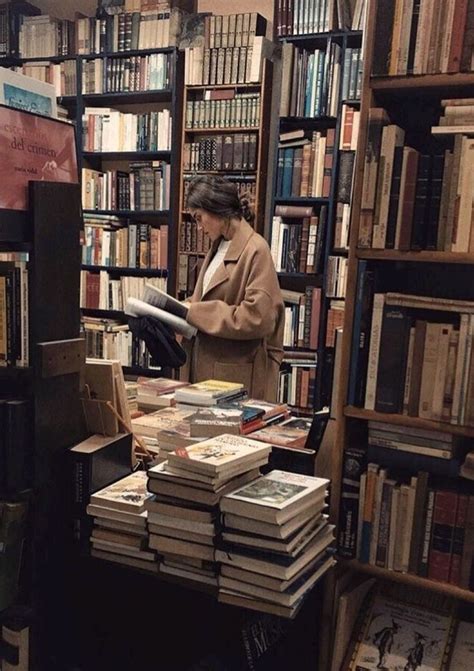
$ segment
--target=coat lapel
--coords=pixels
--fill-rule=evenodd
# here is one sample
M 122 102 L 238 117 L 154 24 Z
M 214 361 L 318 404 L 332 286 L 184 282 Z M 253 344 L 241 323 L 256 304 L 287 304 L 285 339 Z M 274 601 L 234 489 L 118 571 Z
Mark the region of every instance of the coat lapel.
M 224 258 L 223 263 L 219 265 L 210 281 L 206 291 L 202 293 L 202 287 L 204 275 L 215 252 L 216 251 L 220 241 L 214 243 L 203 264 L 198 281 L 198 292 L 199 300 L 203 300 L 211 291 L 229 279 L 229 272 L 227 266 L 228 262 L 236 262 L 240 257 L 246 245 L 248 240 L 255 231 L 243 219 L 240 222 L 232 221 L 229 230 L 229 238 L 231 242 Z

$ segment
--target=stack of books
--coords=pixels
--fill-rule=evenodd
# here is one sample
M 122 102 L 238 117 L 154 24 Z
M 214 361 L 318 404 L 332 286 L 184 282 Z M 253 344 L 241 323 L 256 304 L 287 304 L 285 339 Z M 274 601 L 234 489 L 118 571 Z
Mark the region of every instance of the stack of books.
M 137 382 L 137 401 L 140 410 L 151 411 L 155 411 L 159 409 L 176 405 L 174 390 L 188 384 L 187 382 L 159 377 L 160 378 L 138 377 Z
M 277 205 L 272 222 L 271 245 L 271 253 L 277 272 L 312 273 L 319 272 L 322 263 L 323 243 L 327 217 L 327 206 L 322 206 L 318 215 L 314 213 L 312 206 L 285 205 Z
M 218 380 L 207 380 L 184 386 L 176 390 L 175 395 L 176 402 L 182 406 L 210 406 L 243 399 L 246 395 L 246 391 L 243 384 Z
M 147 474 L 143 471 L 137 471 L 100 490 L 91 496 L 86 512 L 94 518 L 94 525 L 90 540 L 92 545 L 91 556 L 131 566 L 153 572 L 158 571 L 158 566 L 155 553 L 148 549 L 148 540 L 146 502 L 154 497 L 147 490 Z
M 239 436 L 225 434 L 169 453 L 167 460 L 149 470 L 148 490 L 157 496 L 157 501 L 168 504 L 168 519 L 154 502 L 149 509 L 150 513 L 157 512 L 150 520 L 150 546 L 164 557 L 159 570 L 167 574 L 179 571 L 178 575 L 189 579 L 216 585 L 217 567 L 215 563 L 215 536 L 217 532 L 215 524 L 216 508 L 222 496 L 259 477 L 259 468 L 267 463 L 271 447 Z M 198 567 L 189 564 L 189 558 L 200 562 Z M 187 526 L 180 520 L 183 516 L 188 522 Z M 199 516 L 195 514 L 196 507 L 202 512 Z M 186 517 L 186 509 L 191 509 L 190 513 Z M 176 513 L 171 509 L 177 507 Z
M 162 455 L 177 448 L 181 448 L 192 445 L 201 439 L 191 438 L 190 423 L 190 418 L 194 413 L 196 409 L 181 409 L 174 407 L 163 407 L 162 409 L 142 416 L 132 420 L 132 425 L 133 431 L 143 438 L 146 444 L 149 444 L 152 448 L 158 446 Z
M 106 152 L 167 151 L 171 150 L 171 118 L 169 109 L 139 114 L 124 113 L 111 108 L 94 108 L 86 107 L 83 116 L 83 125 L 84 129 L 83 148 L 85 152 Z
M 285 303 L 285 317 L 284 346 L 290 348 L 306 348 L 316 350 L 318 345 L 321 301 L 321 288 L 308 286 L 304 293 L 288 290 L 283 290 L 282 292 Z
M 325 134 L 319 131 L 313 131 L 310 135 L 302 129 L 280 133 L 279 139 L 278 170 L 276 192 L 276 196 L 281 198 L 300 197 L 328 198 L 330 194 L 335 135 L 334 129 L 328 129 Z
M 275 470 L 221 498 L 220 507 L 223 517 L 222 545 L 215 555 L 221 566 L 219 580 L 219 601 L 290 618 L 294 617 L 309 591 L 319 579 L 335 563 L 332 557 L 333 529 L 323 513 L 328 480 Z

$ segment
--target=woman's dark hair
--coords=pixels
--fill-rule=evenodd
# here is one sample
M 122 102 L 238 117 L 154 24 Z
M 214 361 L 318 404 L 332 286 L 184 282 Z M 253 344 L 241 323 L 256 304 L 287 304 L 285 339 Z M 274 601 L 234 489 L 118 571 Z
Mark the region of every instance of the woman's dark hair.
M 191 181 L 188 188 L 186 201 L 188 209 L 201 209 L 224 218 L 243 218 L 250 223 L 254 221 L 254 213 L 248 196 L 240 196 L 235 184 L 221 177 L 217 176 L 204 175 L 194 177 Z

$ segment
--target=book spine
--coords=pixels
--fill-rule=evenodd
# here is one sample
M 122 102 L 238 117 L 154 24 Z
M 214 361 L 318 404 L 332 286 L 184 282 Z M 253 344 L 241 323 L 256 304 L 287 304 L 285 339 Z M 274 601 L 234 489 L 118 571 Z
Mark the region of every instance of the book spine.
M 433 516 L 433 524 L 429 555 L 428 570 L 428 577 L 433 580 L 444 582 L 448 582 L 450 573 L 451 560 L 458 495 L 454 492 L 438 490 L 436 492 Z

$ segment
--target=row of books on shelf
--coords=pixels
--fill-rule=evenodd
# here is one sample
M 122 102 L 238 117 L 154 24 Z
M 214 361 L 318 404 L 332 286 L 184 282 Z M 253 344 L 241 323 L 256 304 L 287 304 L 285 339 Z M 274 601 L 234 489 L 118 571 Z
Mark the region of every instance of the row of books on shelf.
M 285 315 L 284 346 L 290 348 L 305 348 L 316 350 L 318 346 L 319 336 L 319 329 L 321 305 L 321 289 L 317 287 L 307 286 L 304 293 L 290 290 L 282 289 L 282 295 L 285 302 Z
M 28 305 L 28 265 L 21 255 L 13 254 L 1 254 L 0 259 L 0 367 L 9 366 L 18 366 L 23 367 L 29 365 L 29 328 Z
M 186 112 L 185 125 L 186 129 L 214 129 L 248 127 L 258 127 L 260 119 L 260 93 L 237 93 L 233 90 L 211 90 L 205 91 L 203 100 L 188 100 L 186 104 Z
M 340 669 L 352 671 L 379 667 L 408 669 L 420 659 L 428 668 L 445 671 L 464 671 L 472 666 L 474 659 L 473 642 L 474 624 L 468 608 L 454 598 L 412 586 L 398 584 L 389 580 L 376 580 L 366 576 L 346 574 L 339 578 L 337 620 L 332 671 Z M 385 645 L 384 641 L 392 641 L 391 645 Z
M 122 170 L 115 170 L 99 171 L 87 168 L 82 168 L 82 204 L 84 209 L 91 210 L 165 210 L 169 209 L 170 198 L 171 168 L 170 164 L 162 161 L 129 162 L 129 172 Z
M 124 276 L 114 279 L 110 272 L 102 270 L 98 272 L 94 271 L 81 271 L 80 300 L 80 307 L 84 309 L 124 311 L 128 297 L 141 298 L 146 284 L 150 284 L 166 291 L 166 278 L 151 278 Z
M 74 20 L 60 19 L 48 15 L 22 16 L 18 39 L 19 57 L 30 58 L 93 54 L 168 47 L 177 45 L 181 28 L 181 20 L 180 13 L 169 9 L 169 5 L 161 10 L 148 10 L 110 14 L 105 14 L 100 17 L 85 17 Z
M 282 81 L 280 107 L 280 117 L 292 116 L 312 118 L 318 116 L 324 116 L 337 117 L 340 98 L 340 85 L 342 61 L 342 48 L 336 43 L 329 41 L 325 49 L 296 47 L 293 43 L 284 43 L 282 54 Z
M 183 159 L 183 170 L 188 171 L 227 171 L 255 171 L 257 163 L 257 151 L 258 141 L 256 133 L 234 133 L 226 135 L 217 135 L 213 137 L 197 138 L 196 141 L 184 144 Z
M 81 319 L 85 343 L 86 356 L 96 359 L 118 360 L 122 366 L 153 370 L 157 368 L 152 360 L 143 340 L 134 336 L 127 325 L 117 320 L 95 318 L 84 315 Z
M 172 122 L 169 110 L 165 109 L 157 112 L 147 112 L 139 114 L 126 113 L 110 108 L 92 108 L 86 107 L 83 116 L 83 150 L 91 152 L 126 151 L 169 151 L 171 147 Z
M 342 298 L 346 297 L 347 279 L 348 261 L 347 257 L 333 255 L 328 257 L 325 280 L 325 292 L 327 297 L 332 298 Z
M 271 246 L 271 253 L 277 272 L 300 273 L 319 273 L 322 264 L 323 244 L 327 220 L 327 206 L 320 207 L 319 215 L 314 215 L 312 207 L 276 205 L 275 214 L 272 221 Z
M 308 35 L 336 30 L 362 30 L 364 22 L 364 16 L 366 0 L 338 0 L 336 4 L 324 0 L 279 0 L 276 12 L 276 30 L 279 37 L 295 35 Z
M 281 198 L 298 197 L 329 198 L 330 193 L 334 155 L 335 133 L 334 129 L 329 129 L 325 132 L 315 131 L 308 133 L 302 130 L 288 131 L 280 134 L 277 162 L 277 173 L 276 196 Z
M 107 57 L 89 60 L 84 60 L 82 64 L 82 94 L 95 94 L 127 92 L 152 91 L 170 88 L 170 55 L 159 53 L 140 56 Z
M 256 199 L 257 187 L 255 175 L 230 175 L 226 175 L 226 179 L 235 185 L 241 198 L 245 195 L 251 202 L 255 202 Z M 192 178 L 188 175 L 184 175 L 183 178 L 184 200 L 186 203 L 187 194 L 189 187 Z
M 187 252 L 207 253 L 211 246 L 211 241 L 208 235 L 204 233 L 203 229 L 197 225 L 197 222 L 193 220 L 182 220 L 180 227 L 180 251 Z
M 376 293 L 373 288 L 374 276 L 363 264 L 359 269 L 357 290 L 361 300 L 357 307 L 353 344 L 353 361 L 350 374 L 348 400 L 350 404 L 362 406 L 369 410 L 398 414 L 461 425 L 473 426 L 472 371 L 474 359 L 471 353 L 474 306 L 473 302 L 397 293 Z M 355 340 L 362 336 L 362 341 Z
M 292 408 L 300 412 L 313 414 L 314 410 L 316 398 L 317 355 L 299 352 L 287 352 L 281 366 L 279 374 L 278 389 L 278 398 L 279 402 L 288 404 Z
M 362 49 L 359 47 L 346 47 L 344 53 L 344 57 L 342 79 L 342 87 L 341 96 L 342 100 L 359 101 L 361 96 L 361 92 L 363 65 Z
M 54 85 L 57 97 L 64 96 L 75 96 L 77 93 L 77 67 L 75 61 L 66 61 L 62 63 L 52 63 L 38 62 L 24 63 L 23 65 L 14 67 L 15 71 L 43 82 Z
M 225 15 L 202 14 L 204 24 L 203 29 L 203 46 L 207 49 L 235 47 L 252 47 L 256 36 L 264 36 L 266 31 L 267 21 L 262 15 L 256 12 L 250 13 L 241 13 Z
M 112 227 L 110 221 L 104 223 L 102 219 L 97 221 L 88 216 L 85 221 L 84 230 L 84 244 L 82 248 L 82 264 L 89 265 L 118 267 L 127 269 L 134 268 L 159 270 L 166 270 L 168 266 L 168 226 L 155 227 L 145 223 L 128 222 L 128 226 L 123 220 L 116 218 Z
M 199 273 L 204 260 L 204 255 L 196 255 L 184 254 L 180 253 L 178 261 L 178 281 L 177 283 L 179 296 L 190 296 L 194 291 Z
M 254 38 L 254 46 L 204 49 L 199 45 L 185 49 L 185 68 L 184 77 L 186 86 L 206 86 L 238 84 L 253 85 L 259 84 L 262 80 L 265 61 L 272 56 L 274 47 L 273 43 L 264 37 L 259 36 Z
M 357 558 L 364 563 L 399 572 L 415 574 L 440 582 L 447 583 L 472 590 L 474 550 L 473 524 L 474 516 L 474 497 L 461 486 L 450 486 L 445 479 L 436 478 L 425 471 L 418 471 L 416 475 L 371 460 L 376 450 L 369 456 L 364 448 L 349 448 L 345 454 L 344 468 L 346 472 L 350 458 L 357 463 L 358 476 L 344 479 L 341 503 L 341 520 L 339 538 L 339 553 L 346 557 Z M 407 435 L 407 427 L 397 427 L 402 437 Z
M 448 101 L 443 101 L 447 114 L 444 118 L 453 124 L 456 133 L 452 150 L 436 144 L 430 151 L 419 151 L 405 144 L 405 131 L 389 121 L 384 109 L 376 108 L 370 109 L 368 134 L 361 207 L 361 220 L 358 245 L 364 247 L 410 250 L 428 249 L 452 252 L 468 252 L 474 249 L 472 238 L 472 207 L 473 187 L 470 178 L 474 141 L 462 132 L 463 126 L 455 125 L 463 106 L 450 106 Z M 449 132 L 450 127 L 440 126 L 432 128 Z M 450 110 L 455 108 L 456 112 L 450 118 Z
M 378 6 L 374 46 L 373 73 L 377 75 L 394 75 L 448 73 L 473 70 L 473 49 L 474 45 L 473 10 L 469 3 L 458 0 L 450 0 L 442 5 L 439 12 L 432 12 L 432 3 L 428 0 L 413 3 L 409 3 L 398 0 L 394 2 L 383 0 Z

